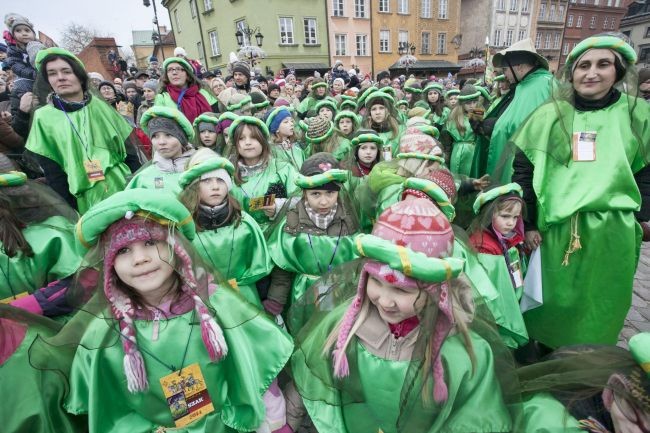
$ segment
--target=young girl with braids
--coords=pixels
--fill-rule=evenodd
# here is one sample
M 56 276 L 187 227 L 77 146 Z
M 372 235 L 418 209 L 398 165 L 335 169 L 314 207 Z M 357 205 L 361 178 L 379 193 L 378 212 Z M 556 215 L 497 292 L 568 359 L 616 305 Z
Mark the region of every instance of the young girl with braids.
M 379 431 L 395 433 L 420 432 L 512 432 L 512 421 L 504 402 L 497 377 L 492 346 L 486 339 L 492 331 L 487 327 L 482 331 L 474 330 L 473 321 L 478 319 L 471 298 L 471 289 L 462 273 L 464 260 L 451 258 L 454 238 L 451 226 L 443 214 L 429 199 L 408 197 L 383 212 L 371 235 L 360 235 L 356 241 L 357 252 L 366 259 L 359 263 L 360 275 L 341 269 L 341 285 L 333 284 L 329 296 L 321 296 L 319 307 L 301 333 L 291 363 L 293 382 L 287 390 L 289 424 L 296 425 L 306 411 L 319 432 L 372 433 Z M 356 295 L 350 297 L 356 281 Z
M 76 230 L 79 248 L 91 248 L 86 258 L 88 264 L 101 269 L 103 274 L 95 294 L 50 344 L 78 344 L 69 376 L 70 391 L 64 407 L 73 414 L 88 414 L 88 432 L 140 432 L 176 430 L 188 433 L 201 432 L 273 431 L 288 432 L 283 416 L 284 398 L 273 381 L 291 354 L 292 344 L 288 336 L 255 307 L 247 302 L 206 268 L 189 243 L 197 234 L 190 212 L 168 192 L 152 190 L 134 189 L 118 193 L 91 208 L 78 223 Z

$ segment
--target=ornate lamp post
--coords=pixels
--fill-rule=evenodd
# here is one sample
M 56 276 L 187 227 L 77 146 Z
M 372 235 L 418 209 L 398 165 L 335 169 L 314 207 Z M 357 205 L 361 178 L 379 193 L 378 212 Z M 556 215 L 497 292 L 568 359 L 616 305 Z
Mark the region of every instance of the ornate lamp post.
M 153 23 L 155 24 L 157 29 L 156 34 L 152 35 L 152 39 L 154 44 L 154 54 L 155 52 L 155 46 L 157 42 L 160 44 L 163 61 L 165 60 L 164 50 L 162 46 L 162 41 L 159 23 L 157 15 L 157 12 L 155 0 L 143 0 L 143 5 L 148 8 L 153 2 L 154 18 Z
M 266 58 L 266 53 L 261 49 L 263 42 L 264 36 L 261 32 L 259 27 L 254 28 L 252 29 L 246 25 L 245 27 L 238 29 L 235 35 L 238 44 L 240 48 L 236 56 L 241 60 L 245 60 L 250 64 L 252 69 L 261 59 Z M 250 45 L 250 41 L 254 35 L 257 46 Z
M 415 43 L 405 42 L 400 42 L 398 45 L 398 52 L 401 56 L 398 61 L 399 66 L 406 68 L 406 75 L 408 75 L 409 68 L 419 60 L 414 56 L 416 49 Z

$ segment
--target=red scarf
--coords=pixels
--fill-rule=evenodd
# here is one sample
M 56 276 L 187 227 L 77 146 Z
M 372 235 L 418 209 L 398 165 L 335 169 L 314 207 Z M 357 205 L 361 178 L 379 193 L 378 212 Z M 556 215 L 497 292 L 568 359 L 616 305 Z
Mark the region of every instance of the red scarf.
M 212 112 L 212 108 L 204 96 L 199 92 L 199 88 L 197 85 L 193 85 L 186 89 L 187 90 L 169 84 L 165 87 L 174 102 L 176 102 L 177 106 L 190 122 L 191 123 L 201 114 L 207 112 Z M 181 102 L 180 107 L 178 107 L 178 100 L 184 90 L 185 90 Z
M 419 320 L 417 316 L 413 316 L 406 319 L 396 324 L 389 324 L 389 328 L 394 337 L 397 338 L 405 337 L 407 335 L 416 328 L 419 324 Z

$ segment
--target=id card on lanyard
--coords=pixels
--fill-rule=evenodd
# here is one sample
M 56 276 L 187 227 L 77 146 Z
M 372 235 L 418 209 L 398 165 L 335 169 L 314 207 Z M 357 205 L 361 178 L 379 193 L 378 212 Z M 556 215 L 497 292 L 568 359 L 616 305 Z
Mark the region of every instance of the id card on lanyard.
M 574 132 L 572 139 L 572 157 L 574 162 L 590 162 L 596 160 L 596 142 L 597 132 L 593 131 L 587 132 Z
M 214 407 L 211 401 L 204 378 L 198 363 L 195 363 L 161 378 L 160 381 L 163 391 L 165 397 L 175 423 L 176 427 L 182 427 L 191 423 L 214 411 Z

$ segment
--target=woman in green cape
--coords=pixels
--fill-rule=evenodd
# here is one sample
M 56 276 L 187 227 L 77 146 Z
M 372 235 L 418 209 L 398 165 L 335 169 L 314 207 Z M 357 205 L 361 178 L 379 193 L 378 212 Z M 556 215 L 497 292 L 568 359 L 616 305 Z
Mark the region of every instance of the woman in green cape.
M 302 101 L 299 106 L 297 111 L 300 118 L 303 119 L 305 118 L 307 113 L 315 108 L 316 104 L 326 98 L 328 94 L 328 90 L 329 86 L 325 80 L 321 78 L 315 78 L 311 85 L 311 90 L 309 94 Z
M 302 191 L 302 197 L 286 214 L 269 236 L 269 250 L 276 268 L 273 272 L 267 300 L 264 301 L 265 309 L 275 315 L 280 314 L 287 303 L 292 303 L 301 298 L 317 279 L 327 275 L 334 266 L 358 258 L 354 246 L 354 238 L 359 228 L 356 216 L 349 200 L 344 197 L 343 184 L 350 177 L 348 172 L 338 169 L 338 162 L 331 154 L 318 153 L 305 160 L 295 183 Z M 294 316 L 289 324 L 289 330 L 296 336 L 307 318 Z
M 152 161 L 144 166 L 133 176 L 126 189 L 140 188 L 166 190 L 176 195 L 180 192 L 179 179 L 184 171 L 188 161 L 195 151 L 191 143 L 194 138 L 194 130 L 191 124 L 180 111 L 173 108 L 154 106 L 144 113 L 141 120 L 142 127 L 151 139 L 153 150 L 153 156 Z
M 429 83 L 423 90 L 423 94 L 425 98 L 425 101 L 429 108 L 430 112 L 429 119 L 440 132 L 446 124 L 448 118 L 451 111 L 445 104 L 444 95 L 443 97 L 444 90 L 442 85 L 437 83 Z
M 285 404 L 274 380 L 290 356 L 293 347 L 290 337 L 252 305 L 206 268 L 189 243 L 196 235 L 195 225 L 188 210 L 166 191 L 135 189 L 118 193 L 95 206 L 79 220 L 76 230 L 79 248 L 90 248 L 86 258 L 88 265 L 100 268 L 102 273 L 96 293 L 54 338 L 48 340 L 46 346 L 77 346 L 69 377 L 70 392 L 64 407 L 72 414 L 88 414 L 88 432 L 150 432 L 170 429 L 187 433 L 251 431 L 267 428 L 272 431 L 285 431 L 284 416 L 278 417 L 277 409 Z
M 272 264 L 265 239 L 259 226 L 251 216 L 241 210 L 239 203 L 229 192 L 232 187 L 231 177 L 234 173 L 234 167 L 228 160 L 207 149 L 199 149 L 189 161 L 187 170 L 181 177 L 179 182 L 182 189 L 180 200 L 191 213 L 197 228 L 197 235 L 192 243 L 205 262 L 210 265 L 224 277 L 232 288 L 241 293 L 244 298 L 253 304 L 262 307 L 255 283 L 270 273 L 272 269 Z
M 524 314 L 530 337 L 552 348 L 570 344 L 616 344 L 631 304 L 634 276 L 639 256 L 641 228 L 636 220 L 647 221 L 650 217 L 647 208 L 650 144 L 650 105 L 635 96 L 636 89 L 634 64 L 637 58 L 634 50 L 620 38 L 606 34 L 587 38 L 573 49 L 555 87 L 552 100 L 538 109 L 512 140 L 517 148 L 514 180 L 521 185 L 528 213 L 525 223 L 527 245 L 530 249 L 541 248 L 541 273 L 544 304 Z
M 430 200 L 412 196 L 386 210 L 376 224 L 372 234 L 358 237 L 356 243 L 358 253 L 364 257 L 359 275 L 344 266 L 334 271 L 341 284 L 332 284 L 329 293 L 318 297 L 316 307 L 308 307 L 308 301 L 295 306 L 310 308 L 312 317 L 299 336 L 291 364 L 293 383 L 287 390 L 289 425 L 295 425 L 301 418 L 300 398 L 317 430 L 360 433 L 453 432 L 511 432 L 514 426 L 502 395 L 492 344 L 486 338 L 495 338 L 492 327 L 484 327 L 482 336 L 469 284 L 462 275 L 463 260 L 449 257 L 453 248 L 453 232 L 447 219 Z
M 38 76 L 35 88 L 40 100 L 48 103 L 34 112 L 26 148 L 36 159 L 43 169 L 47 183 L 73 207 L 83 214 L 89 207 L 114 193 L 124 189 L 127 177 L 141 166 L 138 147 L 140 143 L 133 128 L 112 107 L 89 91 L 87 74 L 81 61 L 71 53 L 61 48 L 55 47 L 39 51 L 36 60 Z

